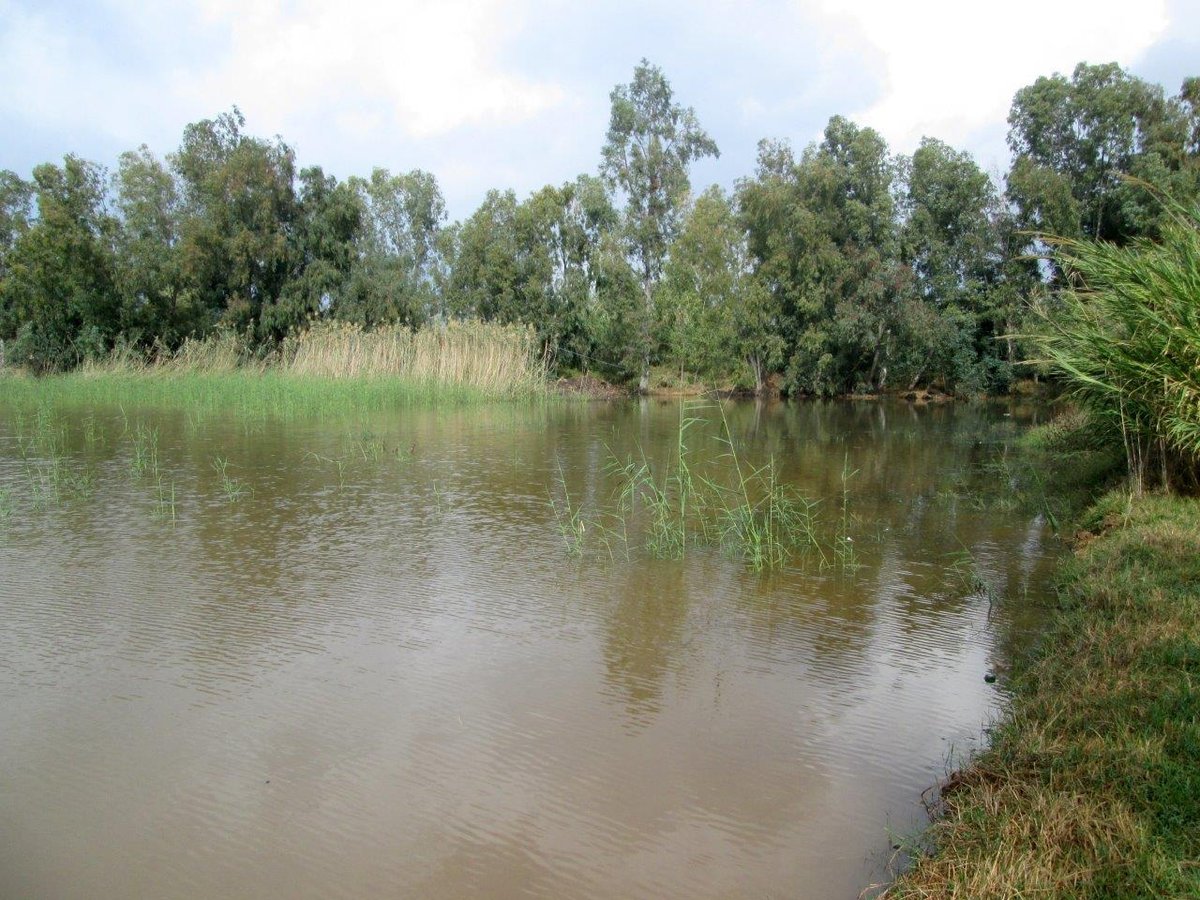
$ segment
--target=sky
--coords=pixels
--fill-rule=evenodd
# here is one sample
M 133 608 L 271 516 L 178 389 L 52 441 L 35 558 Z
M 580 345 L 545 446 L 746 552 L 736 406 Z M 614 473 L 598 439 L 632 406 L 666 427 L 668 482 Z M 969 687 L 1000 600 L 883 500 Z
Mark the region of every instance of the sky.
M 679 103 L 690 107 L 721 149 L 721 157 L 696 164 L 692 180 L 697 190 L 714 181 L 728 188 L 754 171 L 757 142 L 762 138 L 789 139 L 798 149 L 818 137 L 830 116 L 840 114 L 881 131 L 895 152 L 911 153 L 925 134 L 970 151 L 985 170 L 997 177 L 1008 167 L 1005 120 L 1014 92 L 1045 74 L 1070 73 L 1077 62 L 1115 62 L 1176 94 L 1183 77 L 1200 74 L 1200 4 L 1193 0 L 970 0 L 691 0 L 685 3 L 656 0 L 386 0 L 193 0 L 0 1 L 0 165 L 26 177 L 35 165 L 72 152 L 114 169 L 119 153 L 146 144 L 161 157 L 177 148 L 185 124 L 240 107 L 251 135 L 281 136 L 296 152 L 299 165 L 320 165 L 340 178 L 368 174 L 377 165 L 398 172 L 422 167 L 436 175 L 453 219 L 468 216 L 490 188 L 513 189 L 520 195 L 597 170 L 608 122 L 610 93 L 644 57 L 664 71 Z

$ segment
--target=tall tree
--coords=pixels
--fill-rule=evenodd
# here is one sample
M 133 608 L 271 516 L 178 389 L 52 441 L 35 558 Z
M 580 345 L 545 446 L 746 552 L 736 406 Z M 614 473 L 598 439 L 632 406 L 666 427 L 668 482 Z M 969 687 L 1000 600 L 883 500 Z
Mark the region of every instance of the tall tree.
M 180 149 L 170 160 L 182 179 L 186 204 L 181 243 L 182 269 L 191 289 L 208 314 L 209 322 L 252 332 L 259 339 L 269 340 L 279 337 L 275 314 L 269 308 L 277 303 L 290 270 L 289 232 L 296 217 L 294 152 L 279 139 L 270 142 L 244 135 L 244 116 L 235 108 L 230 112 L 186 126 Z
M 175 177 L 144 145 L 137 150 L 122 153 L 114 180 L 119 218 L 117 276 L 122 308 L 122 332 L 131 343 L 150 344 L 157 340 L 172 348 L 192 332 L 204 329 L 203 313 L 190 303 L 181 272 L 179 247 L 182 213 L 182 200 Z
M 451 314 L 466 317 L 471 316 L 508 323 L 521 321 L 524 307 L 522 278 L 516 230 L 517 200 L 514 192 L 490 190 L 477 210 L 455 230 L 446 301 Z
M 337 315 L 370 325 L 393 321 L 417 326 L 431 316 L 445 316 L 438 288 L 440 258 L 439 234 L 446 217 L 445 202 L 434 175 L 420 170 L 394 175 L 384 168 L 375 168 L 369 179 L 353 178 L 349 181 L 359 196 L 365 212 L 364 226 L 359 242 L 358 258 L 349 294 L 337 311 Z
M 9 258 L 18 240 L 30 227 L 32 216 L 32 203 L 35 187 L 10 170 L 0 170 L 0 342 L 15 335 L 20 323 L 16 311 L 6 299 L 4 284 L 9 272 Z M 5 363 L 5 354 L 0 351 L 0 367 Z
M 939 379 L 947 388 L 973 393 L 992 386 L 1002 348 L 995 338 L 1004 332 L 1005 313 L 990 308 L 1001 253 L 995 226 L 998 204 L 995 188 L 968 153 L 956 151 L 936 139 L 924 138 L 907 167 L 906 217 L 903 233 L 905 256 L 914 271 L 916 293 L 904 310 L 906 331 L 902 354 L 907 356 L 904 375 L 913 387 L 923 378 Z
M 5 260 L 13 248 L 17 240 L 29 227 L 32 216 L 32 203 L 34 195 L 34 185 L 22 179 L 15 173 L 10 170 L 0 170 L 0 282 L 6 273 Z
M 764 392 L 768 373 L 781 361 L 782 341 L 778 334 L 778 311 L 770 292 L 752 270 L 746 236 L 730 199 L 715 185 L 699 196 L 689 211 L 666 266 L 659 315 L 671 350 L 680 369 L 689 368 L 708 378 L 724 379 L 732 376 L 740 380 L 745 372 L 756 393 Z
M 649 386 L 655 289 L 660 282 L 668 250 L 677 232 L 690 189 L 689 170 L 691 163 L 703 157 L 720 155 L 716 144 L 700 126 L 693 110 L 676 104 L 669 84 L 662 71 L 643 58 L 629 84 L 616 86 L 611 94 L 610 124 L 602 154 L 601 174 L 611 186 L 620 190 L 626 202 L 624 228 L 630 256 L 639 274 L 643 298 L 639 336 L 641 363 L 639 388 L 643 393 Z
M 1124 242 L 1140 233 L 1139 223 L 1130 217 L 1119 196 L 1120 174 L 1132 172 L 1135 158 L 1145 150 L 1150 137 L 1174 111 L 1165 100 L 1162 88 L 1129 75 L 1116 64 L 1091 65 L 1080 62 L 1069 79 L 1060 74 L 1042 78 L 1016 92 L 1008 119 L 1008 143 L 1015 157 L 1010 181 L 1013 199 L 1031 226 L 1052 226 L 1064 237 L 1083 236 Z M 1070 207 L 1078 217 L 1077 230 L 1071 231 L 1067 212 Z M 1059 209 L 1059 215 L 1047 214 L 1046 209 Z
M 350 280 L 357 260 L 356 243 L 363 228 L 365 213 L 360 196 L 349 183 L 340 182 L 317 166 L 300 171 L 295 225 L 290 234 L 291 269 L 277 304 L 264 310 L 264 325 L 271 331 L 281 334 L 304 324 L 308 319 L 339 309 L 349 291 Z
M 107 350 L 119 329 L 119 306 L 115 287 L 113 243 L 115 223 L 105 207 L 105 174 L 102 167 L 68 154 L 61 167 L 49 163 L 38 166 L 33 173 L 37 212 L 36 223 L 21 232 L 4 260 L 8 272 L 0 285 L 0 305 L 9 330 L 4 337 L 13 338 L 12 359 L 40 371 L 65 369 Z
M 758 273 L 779 303 L 788 358 L 784 387 L 793 392 L 822 395 L 885 387 L 903 298 L 912 276 L 901 260 L 895 198 L 897 168 L 881 135 L 836 115 L 828 123 L 822 143 L 808 146 L 798 163 L 785 144 L 761 143 L 757 176 L 739 185 L 739 203 Z

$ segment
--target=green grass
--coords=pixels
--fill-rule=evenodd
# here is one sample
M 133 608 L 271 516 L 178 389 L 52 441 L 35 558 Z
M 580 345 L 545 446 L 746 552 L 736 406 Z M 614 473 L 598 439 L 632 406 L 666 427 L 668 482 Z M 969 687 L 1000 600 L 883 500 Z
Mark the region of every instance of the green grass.
M 498 400 L 530 400 L 547 396 L 531 386 L 510 392 L 493 393 L 477 387 L 385 376 L 341 379 L 250 370 L 221 373 L 172 373 L 151 371 L 132 373 L 77 373 L 39 378 L 13 376 L 4 379 L 5 400 L 19 407 L 53 406 L 122 406 L 129 409 L 183 409 L 198 420 L 208 416 L 228 413 L 253 418 L 288 418 L 346 416 L 403 406 L 449 406 L 474 404 Z
M 200 423 L 206 415 L 231 413 L 259 418 L 346 415 L 413 405 L 463 405 L 498 400 L 530 400 L 550 395 L 545 366 L 536 353 L 537 342 L 529 329 L 475 322 L 455 322 L 414 331 L 399 326 L 367 330 L 342 323 L 318 323 L 289 337 L 280 349 L 261 359 L 235 335 L 220 332 L 202 340 L 187 340 L 179 349 L 148 358 L 126 351 L 117 351 L 65 375 L 37 378 L 2 370 L 4 399 L 20 408 L 43 408 L 70 405 L 186 410 L 190 422 Z
M 656 463 L 642 453 L 621 459 L 613 456 L 605 471 L 615 484 L 612 503 L 587 512 L 572 503 L 560 472 L 557 492 L 550 489 L 550 505 L 570 556 L 582 556 L 589 537 L 614 557 L 620 548 L 627 558 L 632 547 L 660 559 L 684 559 L 693 547 L 718 547 L 756 571 L 779 569 L 811 550 L 823 569 L 837 557 L 836 548 L 826 548 L 818 536 L 829 529 L 817 519 L 818 502 L 804 496 L 781 480 L 774 458 L 760 465 L 751 464 L 734 440 L 722 406 L 720 433 L 713 438 L 722 450 L 704 462 L 695 462 L 689 437 L 704 419 L 698 414 L 715 405 L 704 401 L 681 402 L 675 445 L 667 460 Z M 844 510 L 844 526 L 853 518 Z
M 1062 574 L 1059 617 L 1033 661 L 1014 679 L 1012 708 L 994 732 L 992 746 L 942 785 L 938 816 L 927 837 L 935 848 L 883 893 L 888 898 L 1200 898 L 1200 502 L 1188 499 L 1111 493 L 1083 521 L 1101 533 L 1080 534 L 1077 557 Z

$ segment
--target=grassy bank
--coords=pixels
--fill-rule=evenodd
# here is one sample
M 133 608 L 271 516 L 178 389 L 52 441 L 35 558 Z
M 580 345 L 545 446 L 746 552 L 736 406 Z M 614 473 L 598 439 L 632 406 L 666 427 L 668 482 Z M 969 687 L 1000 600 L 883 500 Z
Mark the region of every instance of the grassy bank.
M 1060 615 L 1033 664 L 1015 677 L 1012 709 L 994 733 L 991 747 L 942 786 L 939 815 L 928 836 L 935 848 L 883 894 L 889 898 L 1055 898 L 1200 897 L 1200 502 L 1194 499 L 1111 494 L 1085 517 L 1076 557 L 1063 574 Z
M 68 374 L 36 378 L 10 373 L 3 382 L 4 397 L 14 403 L 103 404 L 155 408 L 182 408 L 190 411 L 285 415 L 322 414 L 387 408 L 405 404 L 449 404 L 544 397 L 549 392 L 545 369 L 535 352 L 536 343 L 528 330 L 477 323 L 451 323 L 448 327 L 415 331 L 397 327 L 370 331 L 339 324 L 320 325 L 289 339 L 278 352 L 264 358 L 253 356 L 234 334 L 186 342 L 176 351 L 148 358 L 130 353 L 115 353 Z

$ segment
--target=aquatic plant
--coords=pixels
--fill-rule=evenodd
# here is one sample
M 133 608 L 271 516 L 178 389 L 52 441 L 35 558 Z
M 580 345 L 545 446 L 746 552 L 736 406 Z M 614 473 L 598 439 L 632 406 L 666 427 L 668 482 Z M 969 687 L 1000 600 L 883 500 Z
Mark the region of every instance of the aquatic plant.
M 291 374 L 329 378 L 400 378 L 418 384 L 468 387 L 492 397 L 528 395 L 545 390 L 546 370 L 538 356 L 535 336 L 531 329 L 473 321 L 461 322 L 451 321 L 447 325 L 414 330 L 401 326 L 390 326 L 369 330 L 343 322 L 320 323 L 287 339 L 280 354 L 279 368 Z
M 572 504 L 562 467 L 560 462 L 558 469 L 558 484 L 563 496 L 561 501 L 556 499 L 553 492 L 548 492 L 549 504 L 554 515 L 568 555 L 575 557 L 582 556 L 586 525 L 580 510 Z
M 158 517 L 170 520 L 173 527 L 176 522 L 176 510 L 177 504 L 175 479 L 170 479 L 169 486 L 165 479 L 159 477 L 156 481 L 156 487 L 157 491 L 155 513 Z
M 858 470 L 851 471 L 849 467 L 848 454 L 844 454 L 843 466 L 840 474 L 841 488 L 841 499 L 834 545 L 834 552 L 843 573 L 854 571 L 858 566 L 851 528 L 853 517 L 850 511 L 850 480 L 858 474 Z
M 645 551 L 656 557 L 674 559 L 684 558 L 691 546 L 718 546 L 756 570 L 781 567 L 797 555 L 815 550 L 823 566 L 827 561 L 817 514 L 819 503 L 806 497 L 782 481 L 774 457 L 761 466 L 749 465 L 735 441 L 723 408 L 705 400 L 682 402 L 673 451 L 665 464 L 656 465 L 643 453 L 622 460 L 613 456 L 605 470 L 616 483 L 614 509 L 598 511 L 591 522 L 598 537 L 612 555 L 615 542 L 629 551 L 631 521 Z M 720 410 L 720 430 L 715 439 L 723 445 L 714 462 L 699 469 L 693 464 L 687 436 L 706 418 L 697 414 L 713 408 Z M 572 528 L 571 552 L 576 553 L 584 535 L 581 520 L 576 526 L 558 515 L 559 525 Z
M 238 502 L 245 494 L 249 492 L 249 488 L 240 480 L 228 474 L 228 459 L 220 456 L 215 456 L 212 461 L 212 467 L 219 475 L 221 479 L 221 488 L 228 503 Z
M 139 421 L 135 428 L 130 465 L 131 470 L 134 475 L 139 477 L 148 473 L 157 477 L 159 469 L 158 439 L 159 435 L 158 428 L 149 426 Z
M 406 405 L 459 405 L 495 400 L 530 400 L 548 397 L 546 373 L 530 331 L 516 327 L 474 322 L 456 323 L 414 331 L 398 326 L 371 331 L 339 323 L 321 323 L 288 339 L 276 354 L 263 358 L 246 353 L 228 333 L 186 343 L 175 353 L 162 352 L 150 359 L 131 359 L 128 354 L 91 362 L 68 374 L 38 378 L 14 375 L 5 379 L 5 397 L 17 406 L 111 405 L 126 408 L 172 408 L 185 410 L 194 428 L 209 414 L 231 412 L 245 418 L 340 417 Z
M 1104 241 L 1051 239 L 1057 261 L 1069 279 L 1070 289 L 1060 293 L 1055 303 L 1036 307 L 1040 329 L 1032 335 L 1046 362 L 1068 381 L 1073 398 L 1088 411 L 1093 426 L 1124 450 L 1129 475 L 1138 493 L 1149 481 L 1191 489 L 1200 487 L 1200 244 L 1200 208 L 1188 208 L 1165 199 L 1168 212 L 1160 241 L 1141 239 L 1121 247 Z

